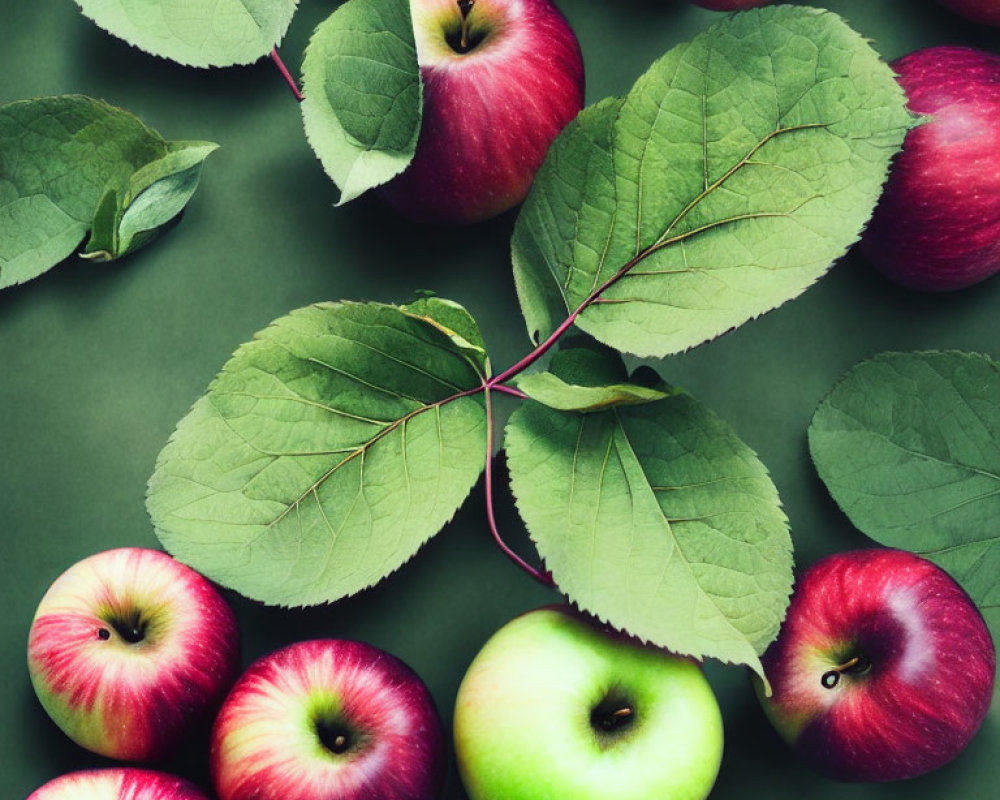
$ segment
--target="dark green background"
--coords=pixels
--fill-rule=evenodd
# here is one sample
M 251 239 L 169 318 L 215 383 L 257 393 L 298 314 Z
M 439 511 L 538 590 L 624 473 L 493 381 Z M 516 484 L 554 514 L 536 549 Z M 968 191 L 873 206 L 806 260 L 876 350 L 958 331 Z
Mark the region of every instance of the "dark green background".
M 32 693 L 24 662 L 25 639 L 34 608 L 49 583 L 72 562 L 99 550 L 122 545 L 157 546 L 144 506 L 145 483 L 169 434 L 234 349 L 273 319 L 312 301 L 342 298 L 405 302 L 422 288 L 462 302 L 480 321 L 495 367 L 505 367 L 529 350 L 514 291 L 508 256 L 513 214 L 467 229 L 437 229 L 408 224 L 370 197 L 335 210 L 336 193 L 305 141 L 296 103 L 269 61 L 247 68 L 204 71 L 182 67 L 140 52 L 98 30 L 70 0 L 0 0 L 0 103 L 47 94 L 84 92 L 133 111 L 168 138 L 212 140 L 221 143 L 181 224 L 151 247 L 118 263 L 97 266 L 71 258 L 36 281 L 0 292 L 0 522 L 5 546 L 0 561 L 0 636 L 0 798 L 23 798 L 39 784 L 70 769 L 108 763 L 73 746 L 48 720 Z M 957 348 L 999 355 L 1000 278 L 951 295 L 923 296 L 891 286 L 853 253 L 803 297 L 717 341 L 656 365 L 667 380 L 685 387 L 730 421 L 770 468 L 790 517 L 799 566 L 827 553 L 867 544 L 832 504 L 810 465 L 804 436 L 813 410 L 838 376 L 857 361 L 887 349 Z M 446 720 L 463 670 L 489 634 L 518 612 L 556 599 L 509 563 L 493 545 L 484 522 L 481 485 L 449 526 L 396 575 L 354 599 L 310 611 L 280 611 L 232 598 L 243 627 L 246 660 L 298 638 L 329 636 L 365 639 L 402 657 L 426 679 Z M 930 776 L 899 784 L 846 787 L 819 778 L 795 762 L 764 721 L 742 669 L 708 664 L 726 719 L 726 755 L 713 798 L 894 798 L 995 798 L 1000 781 L 1000 702 L 995 702 L 983 730 L 959 760 Z M 658 55 L 709 25 L 717 16 L 678 0 L 561 0 L 560 5 L 578 32 L 587 65 L 588 102 L 624 92 Z M 1000 52 L 1000 32 L 962 21 L 928 0 L 831 0 L 823 5 L 845 15 L 889 59 L 930 44 L 965 43 Z M 309 33 L 336 3 L 303 0 L 281 52 L 296 75 Z M 205 742 L 199 737 L 168 767 L 206 784 Z M 501 491 L 500 525 L 522 551 L 531 555 L 505 491 Z M 452 766 L 447 793 L 449 800 L 463 797 Z

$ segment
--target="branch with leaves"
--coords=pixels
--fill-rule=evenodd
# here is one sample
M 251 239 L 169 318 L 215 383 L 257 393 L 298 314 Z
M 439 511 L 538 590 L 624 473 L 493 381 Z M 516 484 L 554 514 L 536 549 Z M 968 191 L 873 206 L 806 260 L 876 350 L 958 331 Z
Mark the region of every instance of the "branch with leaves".
M 729 17 L 657 60 L 626 95 L 589 106 L 555 141 L 515 224 L 512 241 L 514 277 L 531 347 L 516 363 L 494 372 L 479 327 L 466 308 L 433 296 L 405 305 L 342 301 L 310 305 L 277 320 L 238 350 L 170 437 L 149 480 L 147 506 L 158 536 L 169 552 L 228 588 L 267 603 L 294 606 L 329 602 L 362 591 L 399 568 L 448 522 L 485 472 L 488 525 L 502 550 L 527 572 L 601 620 L 673 651 L 761 668 L 758 656 L 778 631 L 792 586 L 792 549 L 787 520 L 765 467 L 728 424 L 646 365 L 629 374 L 621 354 L 662 358 L 701 344 L 794 298 L 819 279 L 856 240 L 880 193 L 891 160 L 914 121 L 893 75 L 869 43 L 831 12 L 780 4 Z M 346 201 L 393 178 L 410 164 L 420 128 L 422 92 L 408 3 L 401 0 L 347 1 L 316 29 L 304 58 L 301 105 L 305 135 Z M 183 25 L 151 23 L 138 32 L 109 5 L 78 1 L 100 25 L 152 52 L 195 66 L 243 63 L 268 56 L 282 67 L 276 47 L 296 8 L 293 0 L 268 5 L 252 32 L 214 26 L 200 16 L 225 12 L 239 21 L 246 10 L 238 0 L 226 0 L 188 15 Z M 544 567 L 534 567 L 504 544 L 494 516 L 493 452 L 506 448 L 512 493 Z M 500 436 L 492 410 L 496 392 L 522 401 Z
M 300 605 L 332 601 L 365 589 L 398 568 L 447 522 L 485 471 L 488 524 L 502 548 L 520 567 L 604 621 L 678 652 L 752 665 L 778 630 L 792 586 L 792 543 L 776 489 L 756 456 L 724 421 L 646 366 L 629 376 L 619 351 L 661 357 L 695 346 L 796 297 L 853 244 L 877 200 L 889 163 L 913 121 L 891 72 L 865 40 L 829 12 L 783 6 L 731 17 L 657 61 L 624 98 L 609 99 L 585 110 L 556 141 L 515 224 L 512 247 L 517 291 L 533 346 L 517 363 L 494 373 L 479 329 L 469 311 L 445 299 L 425 298 L 406 306 L 347 302 L 316 304 L 278 320 L 238 350 L 165 447 L 149 485 L 148 507 L 161 541 L 177 557 L 243 594 L 273 604 Z M 503 433 L 513 495 L 545 568 L 534 568 L 504 544 L 494 521 L 492 456 L 499 439 L 491 402 L 496 391 L 522 399 Z M 347 137 L 334 143 L 344 200 L 387 172 L 367 169 L 378 154 L 351 156 Z M 307 68 L 304 112 L 309 131 L 311 84 Z M 582 330 L 594 339 L 566 343 L 571 330 Z

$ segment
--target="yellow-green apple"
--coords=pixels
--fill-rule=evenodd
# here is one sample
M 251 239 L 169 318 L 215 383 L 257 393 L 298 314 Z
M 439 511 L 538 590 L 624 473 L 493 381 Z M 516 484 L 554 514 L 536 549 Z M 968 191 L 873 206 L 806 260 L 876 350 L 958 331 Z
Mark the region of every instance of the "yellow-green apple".
M 970 20 L 991 25 L 1000 25 L 1000 0 L 937 0 L 944 6 Z
M 863 252 L 880 271 L 899 284 L 923 291 L 955 290 L 976 284 L 1000 270 L 1000 56 L 969 47 L 943 46 L 920 49 L 892 63 L 913 111 L 929 115 L 928 121 L 910 130 L 890 171 L 889 180 L 861 242 Z
M 27 800 L 208 800 L 208 796 L 194 785 L 187 781 L 159 771 L 125 767 L 115 767 L 103 769 L 84 770 L 63 775 L 48 782 L 29 795 Z
M 382 196 L 403 214 L 416 220 L 439 223 L 471 223 L 497 215 L 522 201 L 555 136 L 577 115 L 584 102 L 584 70 L 580 47 L 571 26 L 551 0 L 411 0 L 410 4 L 423 91 L 423 116 L 414 158 L 406 170 L 379 190 Z
M 577 800 L 700 800 L 709 794 L 720 767 L 724 730 L 717 701 L 698 663 L 634 641 L 564 606 L 551 606 L 528 612 L 507 623 L 488 640 L 469 667 L 458 690 L 454 715 L 454 744 L 461 780 L 471 800 L 540 800 L 559 797 Z
M 748 9 L 758 7 L 769 4 L 775 0 L 692 0 L 693 3 L 707 9 L 718 11 L 735 11 Z
M 889 549 L 862 549 L 833 555 L 816 562 L 800 576 L 779 635 L 761 659 L 774 693 L 765 698 L 758 680 L 757 689 L 765 712 L 781 736 L 814 769 L 836 779 L 847 781 L 888 781 L 914 777 L 942 766 L 962 752 L 982 724 L 991 700 L 996 657 L 990 634 L 977 607 L 949 574 L 928 560 L 908 552 Z
M 239 637 L 236 617 L 218 589 L 201 575 L 162 552 L 143 548 L 120 548 L 97 553 L 74 564 L 53 582 L 39 602 L 29 633 L 28 665 L 31 681 L 42 706 L 57 725 L 78 744 L 94 752 L 117 759 L 148 761 L 165 757 L 207 715 L 214 712 L 239 669 Z
M 447 764 L 443 726 L 429 691 L 418 675 L 398 658 L 372 645 L 348 640 L 322 639 L 296 643 L 256 660 L 238 680 L 224 702 L 213 727 L 210 758 L 213 783 L 220 800 L 430 800 L 440 794 Z

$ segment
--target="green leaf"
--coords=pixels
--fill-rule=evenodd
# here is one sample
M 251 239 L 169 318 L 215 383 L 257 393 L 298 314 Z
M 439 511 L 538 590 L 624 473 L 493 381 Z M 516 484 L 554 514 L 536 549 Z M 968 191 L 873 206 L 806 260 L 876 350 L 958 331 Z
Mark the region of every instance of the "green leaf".
M 396 0 L 348 0 L 315 29 L 303 60 L 303 121 L 307 137 L 327 173 L 341 190 L 340 203 L 344 203 L 400 174 L 412 160 L 419 132 L 422 106 L 422 90 L 408 2 Z
M 136 249 L 147 241 L 149 236 L 160 230 L 178 215 L 187 205 L 198 185 L 204 160 L 218 147 L 214 144 L 199 142 L 171 142 L 171 152 L 165 157 L 142 168 L 131 177 L 129 195 L 119 228 L 119 249 L 115 256 L 121 256 Z
M 451 518 L 479 476 L 486 459 L 486 416 L 480 387 L 484 378 L 468 355 L 440 326 L 398 307 L 372 303 L 332 303 L 306 307 L 276 321 L 237 351 L 163 448 L 150 481 L 147 504 L 159 539 L 172 554 L 225 586 L 262 602 L 292 606 L 327 602 L 361 591 L 397 569 Z
M 575 272 L 596 274 L 607 255 L 607 246 L 590 246 L 591 232 L 614 230 L 617 213 L 615 198 L 615 177 L 612 149 L 612 131 L 622 104 L 619 99 L 607 99 L 581 111 L 566 127 L 551 147 L 517 219 L 512 240 L 515 286 L 532 341 L 539 342 L 553 332 L 566 317 L 571 301 L 564 289 Z
M 456 302 L 436 297 L 425 297 L 402 307 L 403 311 L 420 319 L 434 326 L 448 337 L 454 346 L 466 353 L 476 372 L 485 379 L 490 370 L 485 344 L 476 322 L 466 309 Z
M 204 159 L 217 148 L 216 144 L 199 142 L 168 142 L 170 151 L 162 158 L 142 167 L 131 176 L 127 193 L 123 196 L 115 190 L 110 190 L 100 204 L 94 220 L 91 235 L 82 255 L 93 260 L 106 261 L 118 258 L 143 246 L 183 210 L 197 188 Z
M 676 652 L 745 664 L 760 672 L 759 655 L 776 634 L 786 609 L 792 584 L 791 541 L 775 487 L 758 459 L 725 423 L 685 393 L 674 390 L 665 400 L 589 414 L 565 413 L 530 401 L 512 415 L 505 434 L 508 462 L 517 505 L 542 558 L 561 591 L 585 609 L 617 627 Z
M 214 0 L 208 3 L 201 0 L 76 0 L 84 14 L 109 33 L 149 53 L 167 58 L 185 65 L 199 67 L 222 67 L 253 62 L 270 52 L 285 34 L 295 13 L 298 0 Z
M 89 97 L 71 95 L 14 102 L 0 108 L 0 289 L 34 278 L 75 252 L 89 230 L 92 234 L 85 248 L 87 257 L 108 260 L 134 250 L 181 211 L 196 187 L 202 161 L 217 146 L 203 142 L 168 142 L 130 113 Z
M 858 237 L 879 196 L 891 160 L 913 122 L 893 73 L 866 41 L 831 12 L 782 4 L 733 15 L 657 61 L 622 101 L 610 100 L 586 112 L 556 140 L 515 225 L 513 256 L 518 291 L 530 334 L 536 342 L 549 336 L 564 319 L 582 308 L 575 324 L 604 343 L 635 354 L 661 356 L 688 349 L 794 298 L 824 274 Z
M 550 408 L 585 413 L 605 410 L 611 407 L 642 404 L 665 399 L 671 393 L 661 388 L 628 381 L 624 364 L 619 356 L 612 351 L 586 346 L 559 351 L 554 357 L 549 372 L 519 375 L 515 380 L 516 386 L 532 399 Z
M 1000 429 L 1000 365 L 986 355 L 950 351 L 944 352 L 886 353 L 854 366 L 819 405 L 809 429 L 809 449 L 820 476 L 835 500 L 858 529 L 882 544 L 923 554 L 950 572 L 982 608 L 1000 608 Z

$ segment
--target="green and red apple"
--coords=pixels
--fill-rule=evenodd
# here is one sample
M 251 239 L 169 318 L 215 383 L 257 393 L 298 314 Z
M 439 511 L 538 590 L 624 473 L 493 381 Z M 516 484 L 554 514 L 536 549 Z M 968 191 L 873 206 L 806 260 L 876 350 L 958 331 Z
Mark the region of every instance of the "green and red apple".
M 296 643 L 256 660 L 238 680 L 223 704 L 213 728 L 210 754 L 212 778 L 219 800 L 432 800 L 440 794 L 445 774 L 446 758 L 444 728 L 428 689 L 416 673 L 398 658 L 372 645 L 349 640 L 323 639 Z
M 122 548 L 97 553 L 74 564 L 54 581 L 40 601 L 29 632 L 28 669 L 35 692 L 48 715 L 76 743 L 96 753 L 117 759 L 147 761 L 166 757 L 198 722 L 214 711 L 235 678 L 239 667 L 239 637 L 236 616 L 215 586 L 198 573 L 160 551 L 138 548 Z
M 584 65 L 578 41 L 569 23 L 551 0 L 412 0 L 410 5 L 423 90 L 423 115 L 415 155 L 405 171 L 380 189 L 380 195 L 403 214 L 416 220 L 438 223 L 471 223 L 495 216 L 523 200 L 554 138 L 577 114 L 584 103 Z
M 914 777 L 935 770 L 955 758 L 969 743 L 984 721 L 990 704 L 996 663 L 994 645 L 980 611 L 954 579 L 934 563 L 912 553 L 889 549 L 865 549 L 836 554 L 816 562 L 799 577 L 780 635 L 761 658 L 774 693 L 766 698 L 759 680 L 756 687 L 765 712 L 783 739 L 814 769 L 832 778 L 847 781 L 889 781 Z
M 723 727 L 718 703 L 699 665 L 691 660 L 637 642 L 563 605 L 529 611 L 506 624 L 488 640 L 471 664 L 459 687 L 454 715 L 454 743 L 461 780 L 471 800 L 541 800 L 553 797 L 577 800 L 701 800 L 708 795 L 716 779 L 723 748 Z
M 208 796 L 190 782 L 162 772 L 144 769 L 116 767 L 102 769 L 84 770 L 63 775 L 48 782 L 30 794 L 26 800 L 208 800 Z

